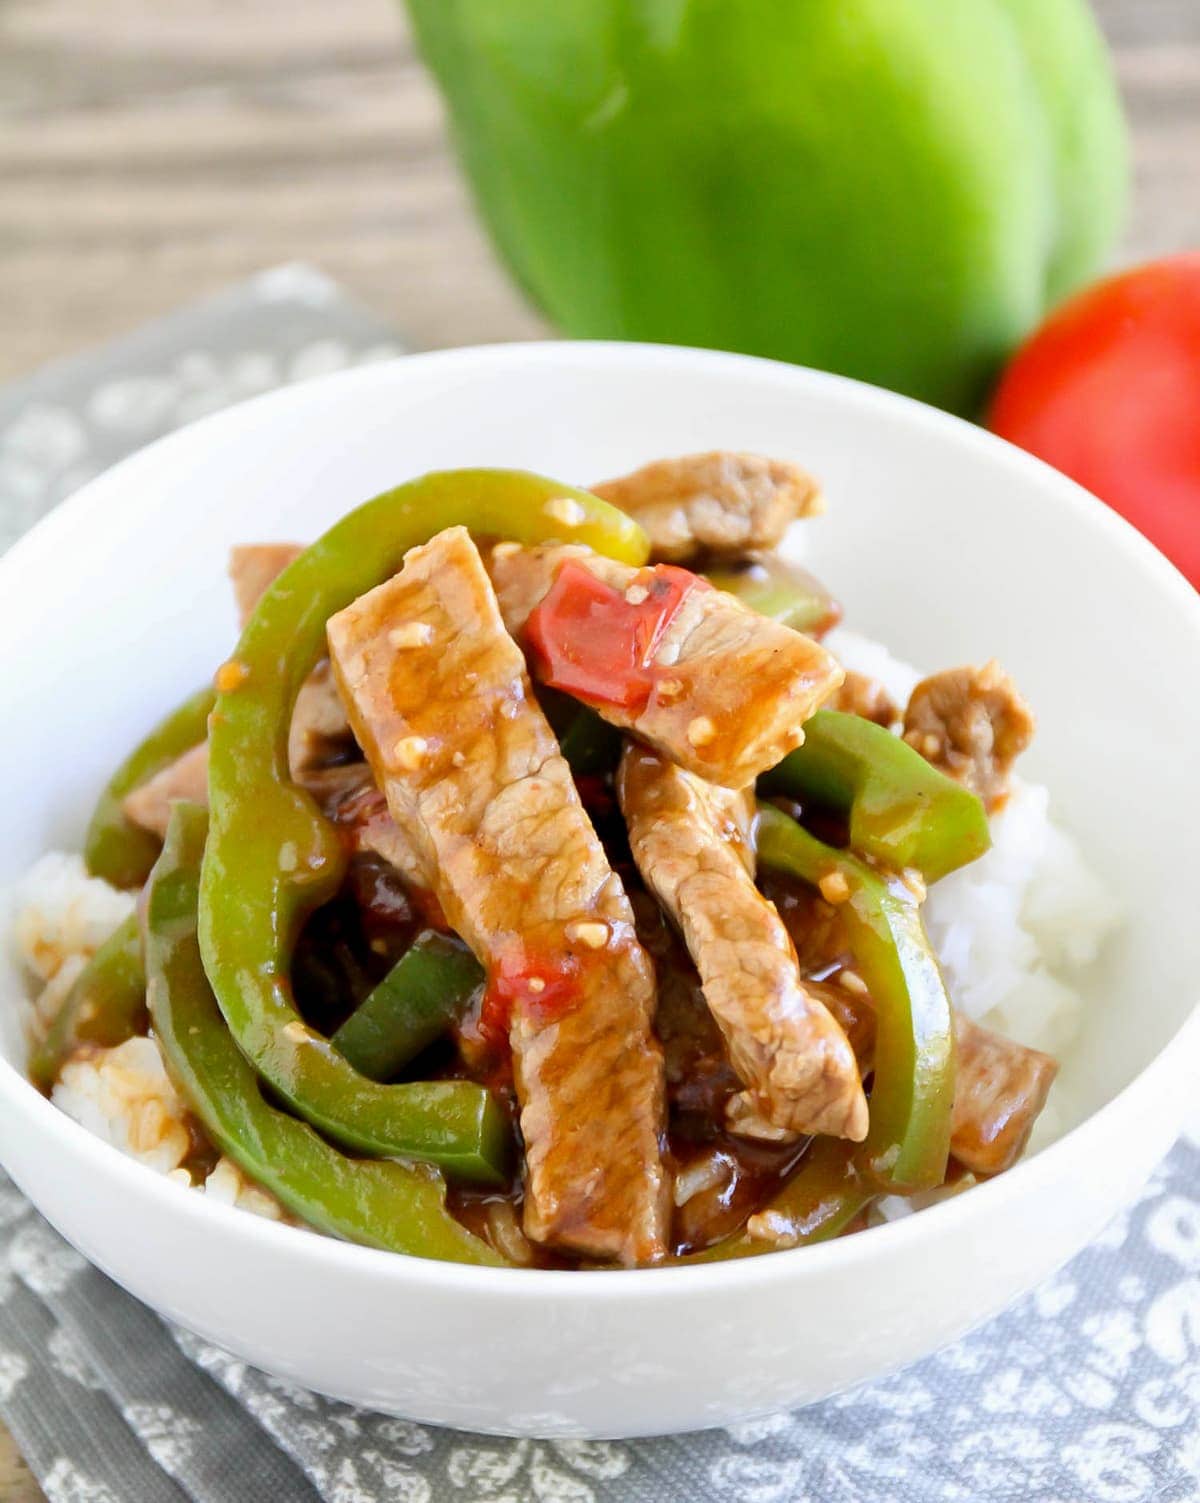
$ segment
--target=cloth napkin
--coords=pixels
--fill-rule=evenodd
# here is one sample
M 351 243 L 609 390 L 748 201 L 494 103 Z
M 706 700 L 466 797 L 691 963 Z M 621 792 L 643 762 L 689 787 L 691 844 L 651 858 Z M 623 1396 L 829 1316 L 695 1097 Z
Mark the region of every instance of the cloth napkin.
M 274 1503 L 894 1503 L 1193 1503 L 1200 1498 L 1200 1116 L 1136 1203 L 1052 1280 L 964 1341 L 895 1376 L 811 1407 L 693 1436 L 629 1442 L 499 1440 L 424 1426 L 330 1401 L 268 1376 L 186 1332 L 170 1328 L 75 1253 L 0 1175 L 0 1411 L 52 1503 Z M 312 267 L 279 267 L 98 352 L 53 366 L 0 394 L 0 548 L 89 476 L 182 422 L 287 381 L 402 352 L 394 333 Z

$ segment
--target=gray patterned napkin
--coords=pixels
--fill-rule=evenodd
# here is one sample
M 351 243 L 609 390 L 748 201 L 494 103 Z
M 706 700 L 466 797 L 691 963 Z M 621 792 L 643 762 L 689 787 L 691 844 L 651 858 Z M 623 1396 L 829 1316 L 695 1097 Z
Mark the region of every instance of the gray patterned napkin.
M 695 1436 L 634 1442 L 506 1441 L 431 1428 L 330 1401 L 268 1376 L 187 1333 L 171 1329 L 72 1251 L 0 1174 L 0 1410 L 52 1503 L 252 1503 L 663 1503 L 1195 1503 L 1200 1499 L 1200 1116 L 1138 1201 L 1066 1269 L 974 1335 L 903 1373 L 809 1408 Z M 0 394 L 0 549 L 89 476 L 184 421 L 287 381 L 400 352 L 391 332 L 311 267 L 280 267 L 92 355 L 59 364 Z

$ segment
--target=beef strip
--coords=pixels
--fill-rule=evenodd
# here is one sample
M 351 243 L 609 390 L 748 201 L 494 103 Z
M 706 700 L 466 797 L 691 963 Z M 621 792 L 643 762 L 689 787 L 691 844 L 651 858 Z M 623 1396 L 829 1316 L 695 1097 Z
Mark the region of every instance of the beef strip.
M 820 1133 L 861 1140 L 867 1131 L 867 1107 L 853 1050 L 826 1007 L 802 984 L 792 943 L 773 905 L 755 888 L 750 830 L 754 811 L 753 792 L 736 793 L 707 784 L 650 750 L 631 742 L 626 745 L 618 776 L 618 796 L 628 824 L 632 852 L 643 878 L 680 929 L 699 972 L 706 1001 L 723 1034 L 732 1065 L 745 1088 L 726 1108 L 730 1128 L 747 1135 L 775 1139 Z
M 743 453 L 711 452 L 655 461 L 625 476 L 593 486 L 592 491 L 635 517 L 650 537 L 653 559 L 684 563 L 704 555 L 735 556 L 776 547 L 792 520 L 817 514 L 825 508 L 819 488 L 811 476 L 791 463 Z
M 1002 807 L 1007 797 L 1009 773 L 1017 756 L 1031 743 L 1035 727 L 1033 714 L 1007 673 L 993 660 L 981 667 L 964 667 L 945 670 L 920 681 L 912 692 L 904 717 L 903 738 L 936 766 L 977 794 L 990 813 Z
M 301 543 L 268 543 L 236 545 L 230 549 L 228 572 L 233 588 L 240 626 L 244 627 L 260 598 L 283 570 L 305 549 Z
M 1020 1044 L 971 1021 L 963 1013 L 955 1013 L 957 1079 L 953 1117 L 951 1153 L 963 1166 L 979 1174 L 993 1174 L 1008 1168 L 1020 1158 L 1058 1071 L 1057 1062 L 1049 1055 Z
M 842 681 L 842 670 L 830 654 L 813 641 L 750 610 L 726 592 L 699 586 L 686 595 L 659 639 L 652 658 L 653 683 L 644 707 L 631 709 L 603 702 L 593 706 L 606 720 L 646 742 L 683 767 L 712 783 L 743 788 L 803 741 L 803 724 Z M 643 580 L 654 576 L 573 545 L 524 548 L 512 543 L 499 545 L 492 551 L 491 570 L 504 621 L 518 638 L 534 608 L 550 589 L 560 565 L 572 559 L 605 584 L 620 592 L 644 591 Z
M 354 726 L 397 824 L 408 837 L 453 928 L 468 942 L 490 972 L 489 996 L 512 1007 L 508 1027 L 526 1156 L 525 1232 L 532 1240 L 584 1255 L 638 1265 L 659 1260 L 665 1251 L 668 1186 L 658 1141 L 664 1124 L 663 1065 L 651 1028 L 655 985 L 650 960 L 635 938 L 632 910 L 585 813 L 552 731 L 534 700 L 520 652 L 506 632 L 480 557 L 464 528 L 451 528 L 408 554 L 399 574 L 329 620 L 330 657 Z
M 161 838 L 165 838 L 173 801 L 184 800 L 204 804 L 208 803 L 208 747 L 206 742 L 189 750 L 124 797 L 121 807 L 127 820 Z
M 900 720 L 900 710 L 882 684 L 868 676 L 848 669 L 843 682 L 826 703 L 825 708 L 855 715 L 889 729 Z

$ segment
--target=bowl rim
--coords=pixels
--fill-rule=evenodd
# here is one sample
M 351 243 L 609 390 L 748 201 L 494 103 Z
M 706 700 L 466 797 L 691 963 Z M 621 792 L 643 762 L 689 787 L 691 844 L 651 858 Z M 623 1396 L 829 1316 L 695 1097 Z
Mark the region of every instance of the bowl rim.
M 729 1262 L 615 1270 L 619 1278 L 580 1277 L 577 1270 L 480 1267 L 366 1247 L 263 1218 L 190 1192 L 112 1146 L 52 1105 L 7 1056 L 0 1060 L 0 1107 L 20 1114 L 32 1130 L 53 1140 L 57 1150 L 83 1157 L 95 1172 L 110 1176 L 116 1189 L 171 1204 L 198 1236 L 211 1227 L 306 1261 L 315 1274 L 353 1275 L 482 1296 L 494 1294 L 523 1299 L 654 1300 L 761 1286 L 888 1256 L 888 1251 L 1013 1203 L 1054 1178 L 1140 1096 L 1152 1097 L 1160 1081 L 1200 1059 L 1200 995 L 1187 1016 L 1161 1050 L 1115 1096 L 1038 1154 L 972 1190 L 861 1235 Z M 1035 487 L 1078 525 L 1100 534 L 1169 598 L 1200 665 L 1200 596 L 1178 570 L 1132 525 L 1072 480 L 1029 453 L 971 423 L 908 397 L 842 376 L 744 354 L 636 342 L 551 340 L 480 345 L 413 354 L 292 384 L 200 418 L 129 455 L 61 502 L 0 558 L 0 585 L 18 569 L 34 569 L 74 528 L 145 468 L 153 468 L 176 448 L 219 438 L 222 431 L 252 424 L 266 411 L 322 400 L 325 394 L 443 368 L 502 371 L 517 366 L 608 368 L 632 361 L 646 368 L 757 372 L 803 396 L 806 392 L 856 407 L 863 421 L 889 416 L 1010 470 L 1016 484 Z

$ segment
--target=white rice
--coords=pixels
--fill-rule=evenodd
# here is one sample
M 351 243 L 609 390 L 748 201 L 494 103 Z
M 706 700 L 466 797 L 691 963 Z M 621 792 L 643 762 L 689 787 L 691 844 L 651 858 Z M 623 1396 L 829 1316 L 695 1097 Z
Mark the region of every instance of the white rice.
M 974 1019 L 1026 1044 L 1061 1056 L 1075 1035 L 1082 1008 L 1080 980 L 1120 917 L 1117 903 L 1085 862 L 1073 839 L 1051 821 L 1047 789 L 1016 779 L 1007 807 L 992 820 L 993 846 L 980 860 L 935 884 L 924 907 L 925 920 L 957 1006 Z M 154 1039 L 134 1038 L 113 1049 L 85 1046 L 66 1063 L 51 1096 L 56 1106 L 131 1157 L 220 1201 L 276 1219 L 287 1217 L 280 1204 L 225 1157 L 205 1176 L 186 1163 L 193 1146 L 184 1104 L 172 1086 Z M 88 876 L 79 855 L 51 851 L 34 865 L 15 889 L 13 937 L 18 954 L 40 992 L 26 1019 L 36 1037 L 91 954 L 134 908 L 134 898 Z M 839 627 L 824 640 L 846 666 L 877 679 L 901 705 L 921 675 L 876 642 Z M 1031 1148 L 1043 1146 L 1060 1131 L 1052 1094 L 1034 1132 Z M 914 1209 L 906 1200 L 882 1201 L 880 1211 L 887 1219 Z
M 53 851 L 42 856 L 17 884 L 14 896 L 13 942 L 24 965 L 43 982 L 54 977 L 66 959 L 73 956 L 89 957 L 135 908 L 134 895 L 116 890 L 100 879 L 88 876 L 82 855 Z

